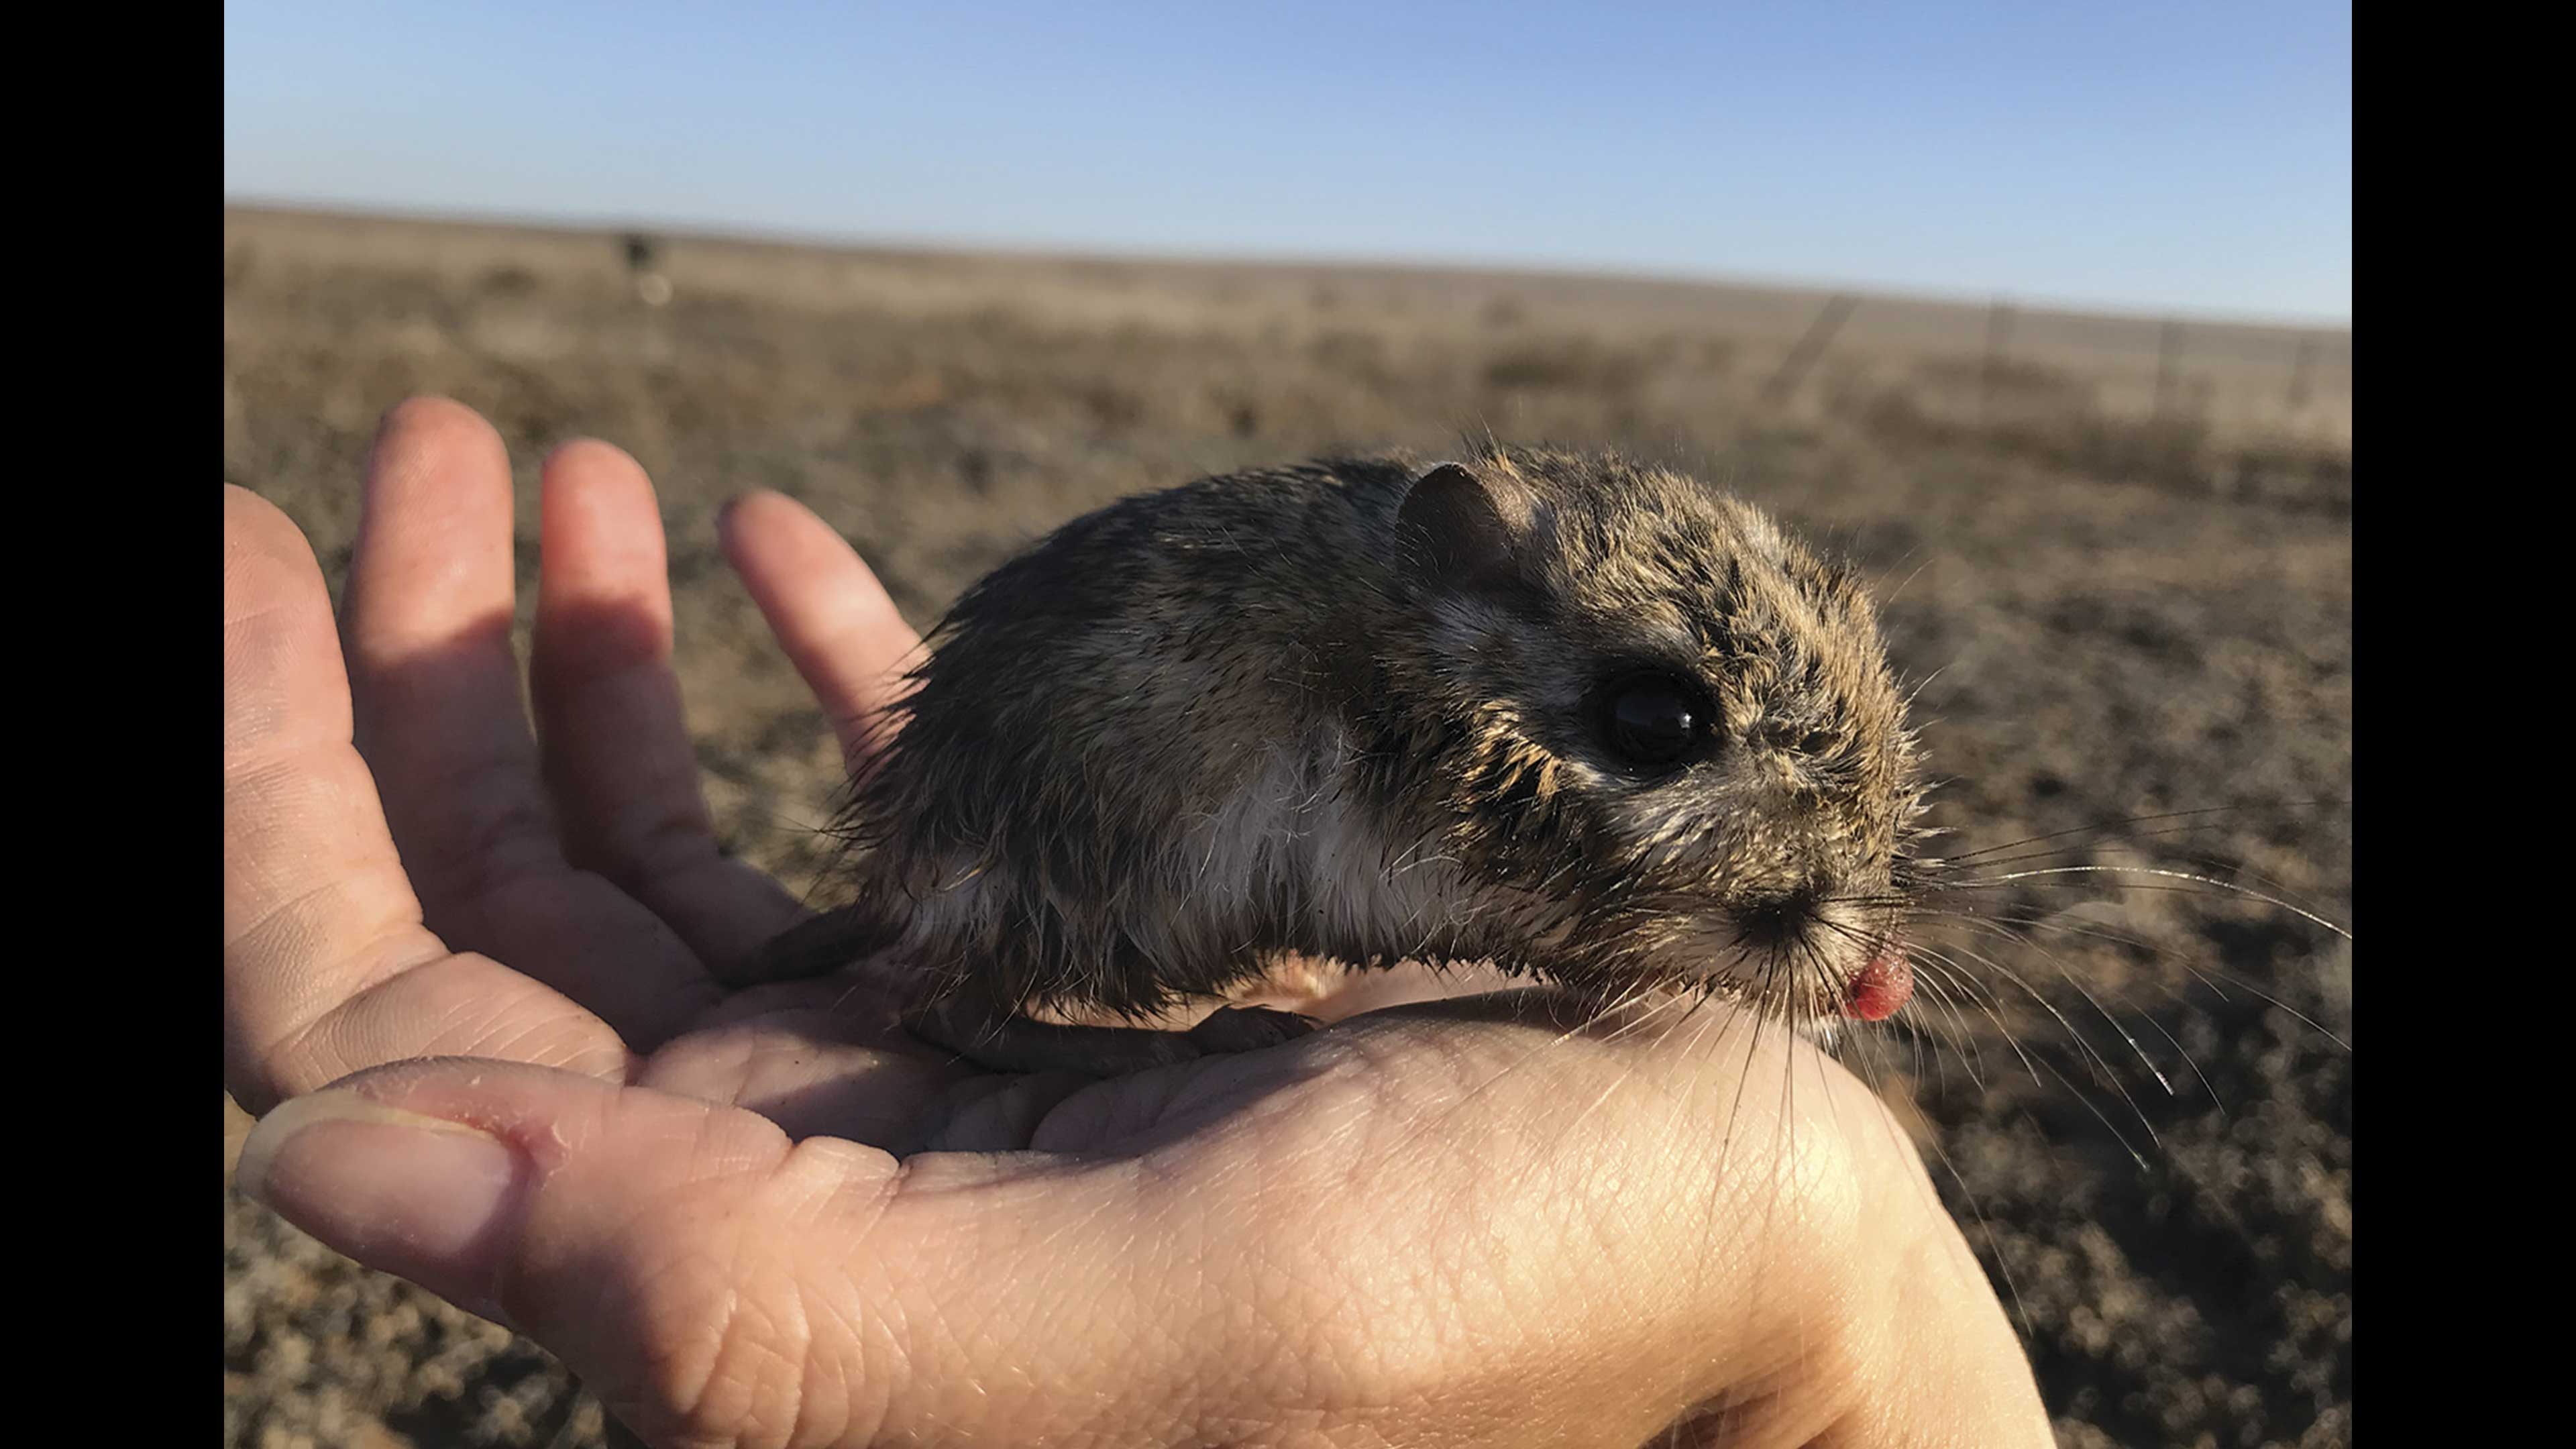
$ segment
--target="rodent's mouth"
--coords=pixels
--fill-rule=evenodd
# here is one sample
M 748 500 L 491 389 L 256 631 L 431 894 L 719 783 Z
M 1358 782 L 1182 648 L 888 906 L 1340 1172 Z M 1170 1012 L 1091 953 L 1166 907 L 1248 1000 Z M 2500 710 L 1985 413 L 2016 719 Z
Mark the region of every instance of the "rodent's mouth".
M 1863 924 L 1853 921 L 1840 928 L 1841 939 L 1807 944 L 1794 953 L 1785 951 L 1745 969 L 1740 959 L 1750 953 L 1739 938 L 1722 938 L 1708 952 L 1734 963 L 1737 969 L 1704 977 L 1686 976 L 1669 984 L 1728 997 L 1824 1042 L 1833 1039 L 1844 1022 L 1884 1022 L 1908 1005 L 1914 993 L 1914 971 L 1908 944 L 1885 924 L 1866 937 Z M 1849 955 L 1833 951 L 1849 941 Z
M 1913 993 L 1913 976 L 1910 959 L 1903 942 L 1890 937 L 1846 985 L 1841 1010 L 1844 1017 L 1871 1022 L 1883 1021 L 1905 1005 Z

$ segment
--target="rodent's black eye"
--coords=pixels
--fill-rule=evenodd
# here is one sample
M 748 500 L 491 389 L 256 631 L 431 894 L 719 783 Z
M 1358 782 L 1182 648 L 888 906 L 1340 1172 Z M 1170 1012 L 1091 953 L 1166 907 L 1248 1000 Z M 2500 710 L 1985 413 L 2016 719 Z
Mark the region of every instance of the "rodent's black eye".
M 1695 747 L 1707 722 L 1698 693 L 1676 679 L 1658 674 L 1641 674 L 1619 681 L 1608 691 L 1605 714 L 1605 730 L 1610 746 L 1621 758 L 1638 765 L 1663 765 L 1673 763 Z

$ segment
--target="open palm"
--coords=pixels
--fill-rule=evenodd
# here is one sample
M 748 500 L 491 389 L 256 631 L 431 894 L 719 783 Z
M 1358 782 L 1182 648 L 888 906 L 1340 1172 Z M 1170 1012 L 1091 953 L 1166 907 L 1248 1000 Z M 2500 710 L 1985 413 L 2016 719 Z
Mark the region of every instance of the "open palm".
M 510 474 L 498 436 L 466 409 L 431 399 L 397 409 L 378 441 L 338 639 L 312 550 L 274 507 L 234 487 L 226 497 L 226 1077 L 236 1100 L 267 1117 L 244 1152 L 243 1185 L 337 1247 L 528 1332 L 585 1375 L 622 1419 L 656 1443 L 1636 1443 L 1677 1428 L 1688 1442 L 2047 1442 L 2027 1369 L 1989 1290 L 1883 1109 L 1831 1061 L 1721 1008 L 1572 1024 L 1530 991 L 1375 1011 L 1288 1046 L 1103 1081 L 985 1075 L 901 1034 L 888 996 L 857 977 L 728 989 L 727 978 L 803 909 L 786 889 L 718 848 L 680 709 L 659 509 L 640 469 L 605 444 L 573 443 L 547 461 L 529 732 L 513 645 Z M 793 502 L 761 494 L 728 512 L 725 551 L 852 751 L 916 638 L 847 545 Z

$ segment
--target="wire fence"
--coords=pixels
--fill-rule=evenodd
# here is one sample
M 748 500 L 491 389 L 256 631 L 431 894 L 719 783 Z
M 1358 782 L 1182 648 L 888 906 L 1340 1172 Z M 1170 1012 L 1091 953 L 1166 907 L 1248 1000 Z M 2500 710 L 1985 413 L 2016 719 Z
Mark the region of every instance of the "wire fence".
M 1822 410 L 1856 417 L 1874 431 L 1910 443 L 1964 440 L 2097 476 L 2148 482 L 2179 489 L 2337 508 L 2349 507 L 2352 351 L 2349 330 L 2079 314 L 1996 299 L 1977 315 L 1960 306 L 1847 292 L 1813 295 L 1801 320 L 1799 295 L 1773 292 L 1751 305 L 1737 295 L 1723 330 L 1741 338 L 1752 361 L 1785 340 L 1775 362 L 1746 378 L 1739 402 L 1780 417 Z M 1635 382 L 1650 363 L 1636 348 L 1543 331 L 1487 359 L 1482 373 L 1490 385 L 1530 388 Z M 617 239 L 634 297 L 651 313 L 673 301 L 670 239 L 630 231 Z M 1521 302 L 1507 292 L 1482 305 L 1483 324 L 1514 330 L 1526 320 Z M 1691 323 L 1665 312 L 1651 329 L 1690 327 Z M 1735 340 L 1706 341 L 1702 350 L 1732 355 Z M 1720 320 L 1708 315 L 1695 320 L 1714 334 Z
M 2087 473 L 2219 495 L 2346 510 L 2350 503 L 2351 341 L 2349 331 L 2192 322 L 2171 318 L 2108 318 L 2026 310 L 2005 298 L 1986 308 L 1980 345 L 1969 355 L 1954 311 L 1935 328 L 1919 304 L 1882 302 L 1843 292 L 1825 298 L 1760 386 L 1761 402 L 1776 412 L 1811 407 L 1858 413 L 1875 429 L 1917 442 L 1963 437 Z M 1900 313 L 1864 337 L 1873 309 Z

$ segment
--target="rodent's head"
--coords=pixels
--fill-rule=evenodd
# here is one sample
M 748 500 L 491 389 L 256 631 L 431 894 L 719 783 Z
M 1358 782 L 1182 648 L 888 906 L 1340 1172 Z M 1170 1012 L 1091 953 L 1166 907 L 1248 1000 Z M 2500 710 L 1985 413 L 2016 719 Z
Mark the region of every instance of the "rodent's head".
M 1751 506 L 1679 475 L 1610 458 L 1500 449 L 1421 473 L 1397 516 L 1402 647 L 1389 651 L 1386 719 L 1405 772 L 1381 777 L 1434 820 L 1444 848 L 1526 933 L 1526 967 L 1598 992 L 1670 984 L 1735 994 L 1803 1027 L 1887 1015 L 1904 1002 L 1911 980 L 1897 932 L 1906 844 L 1922 808 L 1919 758 L 1869 599 L 1845 566 L 1802 547 Z

